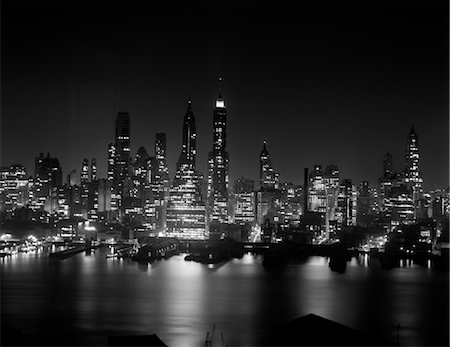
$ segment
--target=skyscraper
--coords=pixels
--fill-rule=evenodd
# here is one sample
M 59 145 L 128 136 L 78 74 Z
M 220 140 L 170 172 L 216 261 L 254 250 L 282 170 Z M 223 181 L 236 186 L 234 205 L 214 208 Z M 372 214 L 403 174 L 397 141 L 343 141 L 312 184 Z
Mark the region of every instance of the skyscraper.
M 267 149 L 267 143 L 265 140 L 263 143 L 263 148 L 260 154 L 260 189 L 278 189 L 279 183 L 279 175 L 273 168 L 271 162 L 269 153 Z
M 160 232 L 164 232 L 166 228 L 167 202 L 168 204 L 169 196 L 170 185 L 169 178 L 169 173 L 167 164 L 166 159 L 166 133 L 156 133 L 155 144 L 155 153 L 157 165 L 155 179 L 157 186 L 157 193 L 155 196 L 156 222 L 156 229 Z
M 337 224 L 337 230 L 341 230 L 346 227 L 356 225 L 357 193 L 356 187 L 352 183 L 351 179 L 343 179 L 339 187 L 339 191 L 338 198 L 336 214 Z
M 177 171 L 170 190 L 170 197 L 167 207 L 166 236 L 184 239 L 205 239 L 209 237 L 206 230 L 205 210 L 205 206 L 202 195 L 201 184 L 203 177 L 195 168 L 196 147 L 196 137 L 195 118 L 192 109 L 191 101 L 189 99 L 187 111 L 184 117 L 183 128 L 183 139 L 182 150 L 177 165 Z
M 383 166 L 382 175 L 378 178 L 379 187 L 379 191 L 378 196 L 379 202 L 378 204 L 382 213 L 386 210 L 387 199 L 390 193 L 393 181 L 395 180 L 397 176 L 393 170 L 393 159 L 391 154 L 388 151 L 383 158 Z
M 82 163 L 82 167 L 80 173 L 80 184 L 83 185 L 87 184 L 89 181 L 89 164 L 88 159 L 85 158 Z
M 327 196 L 325 188 L 325 181 L 321 165 L 315 165 L 313 170 L 310 175 L 309 202 L 310 210 L 316 212 L 320 212 L 325 213 L 327 210 Z
M 47 199 L 51 201 L 46 205 L 53 206 L 53 201 L 54 194 L 58 187 L 62 186 L 62 170 L 58 159 L 50 157 L 49 152 L 45 158 L 42 152 L 39 156 L 35 158 L 35 179 L 32 193 L 35 200 L 31 203 L 38 209 L 43 209 Z
M 119 112 L 116 118 L 115 135 L 115 149 L 114 172 L 114 182 L 113 186 L 119 190 L 120 193 L 125 179 L 128 175 L 128 173 L 130 162 L 130 118 L 128 113 L 124 112 Z
M 114 179 L 114 171 L 115 163 L 116 149 L 115 145 L 112 143 L 111 142 L 108 146 L 108 153 L 107 172 L 107 179 L 112 182 Z
M 90 174 L 90 180 L 93 181 L 97 180 L 97 169 L 96 160 L 94 157 L 91 161 Z
M 219 90 L 219 94 L 216 100 L 213 118 L 213 149 L 208 156 L 208 187 L 207 189 L 209 222 L 216 221 L 220 223 L 225 223 L 229 222 L 228 205 L 229 165 L 229 156 L 226 150 L 226 143 L 227 133 L 226 135 L 227 114 L 224 101 Z
M 87 217 L 88 206 L 89 190 L 89 164 L 88 159 L 85 158 L 82 163 L 82 167 L 80 173 L 80 190 L 81 194 L 80 195 L 82 212 L 85 217 Z
M 181 166 L 186 165 L 192 168 L 195 168 L 196 160 L 196 131 L 195 118 L 193 114 L 192 108 L 192 104 L 191 100 L 188 100 L 188 108 L 184 118 L 182 134 L 183 141 L 182 144 L 182 150 L 180 154 L 179 158 L 177 162 L 177 170 L 181 168 Z
M 26 168 L 22 165 L 18 164 L 14 164 L 7 167 L 0 168 L 0 211 L 7 213 L 7 218 L 12 217 L 13 210 L 28 205 L 29 200 L 28 182 Z
M 236 198 L 234 218 L 236 224 L 249 224 L 251 225 L 255 223 L 255 182 L 252 180 L 243 177 L 236 180 L 234 186 L 235 200 Z
M 269 153 L 267 149 L 267 142 L 263 141 L 263 148 L 260 153 L 260 187 L 256 195 L 256 218 L 259 225 L 263 224 L 265 216 L 267 215 L 272 217 L 278 214 L 279 209 L 281 205 L 281 192 L 279 189 L 279 175 L 273 168 L 271 162 Z
M 404 177 L 406 185 L 412 189 L 413 195 L 413 203 L 415 204 L 422 196 L 423 191 L 422 188 L 423 179 L 419 170 L 419 147 L 418 136 L 415 132 L 413 125 L 407 138 L 407 146 L 405 156 L 405 168 Z
M 388 152 L 384 155 L 383 160 L 383 177 L 390 177 L 393 173 L 393 162 L 392 155 Z
M 361 181 L 359 188 L 359 192 L 357 200 L 357 213 L 356 220 L 358 225 L 366 227 L 369 225 L 369 221 L 371 204 L 371 197 L 369 183 L 368 181 Z

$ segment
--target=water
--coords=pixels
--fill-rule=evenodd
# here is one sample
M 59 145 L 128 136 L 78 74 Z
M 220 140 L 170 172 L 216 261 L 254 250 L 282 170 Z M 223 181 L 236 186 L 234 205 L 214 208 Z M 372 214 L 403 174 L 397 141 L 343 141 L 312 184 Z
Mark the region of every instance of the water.
M 397 338 L 396 327 L 400 323 L 400 344 L 405 345 L 448 345 L 449 303 L 449 288 L 448 273 L 408 263 L 389 271 L 381 269 L 376 263 L 368 264 L 367 259 L 353 259 L 348 265 L 345 274 L 330 272 L 327 258 L 315 257 L 291 265 L 281 274 L 268 273 L 263 269 L 261 256 L 247 254 L 242 258 L 214 266 L 185 261 L 182 255 L 144 266 L 128 260 L 106 259 L 106 249 L 98 249 L 90 255 L 82 253 L 66 260 L 49 260 L 46 253 L 20 254 L 1 260 L 1 316 L 10 326 L 21 329 L 29 345 L 107 345 L 107 335 L 156 333 L 168 346 L 203 346 L 206 334 L 216 323 L 215 346 L 222 346 L 220 336 L 222 332 L 226 344 L 246 346 L 267 345 L 270 340 L 270 329 L 298 317 L 312 313 L 334 320 L 374 336 L 395 342 Z

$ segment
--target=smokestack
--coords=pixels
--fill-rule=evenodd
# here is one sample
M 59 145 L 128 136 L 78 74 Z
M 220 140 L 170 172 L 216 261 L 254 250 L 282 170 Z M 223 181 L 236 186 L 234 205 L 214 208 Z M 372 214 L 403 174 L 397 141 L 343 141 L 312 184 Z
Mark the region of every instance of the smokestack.
M 304 202 L 303 200 L 304 208 L 304 214 L 303 212 L 304 216 L 308 210 L 308 168 L 304 168 L 304 181 L 303 190 L 303 194 Z

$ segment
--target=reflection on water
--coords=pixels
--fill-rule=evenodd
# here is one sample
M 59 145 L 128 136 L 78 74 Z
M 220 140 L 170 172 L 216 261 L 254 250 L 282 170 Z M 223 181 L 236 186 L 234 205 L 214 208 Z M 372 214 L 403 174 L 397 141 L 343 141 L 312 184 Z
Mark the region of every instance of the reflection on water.
M 271 328 L 300 316 L 312 313 L 337 321 L 372 335 L 392 341 L 396 340 L 396 325 L 400 324 L 401 343 L 405 345 L 425 345 L 448 344 L 448 274 L 406 261 L 398 268 L 386 271 L 366 256 L 352 258 L 343 274 L 330 271 L 327 257 L 314 257 L 292 262 L 283 273 L 270 273 L 264 270 L 261 256 L 245 254 L 243 258 L 209 266 L 184 260 L 184 255 L 175 256 L 170 259 L 150 264 L 142 264 L 120 259 L 105 259 L 109 249 L 96 249 L 89 255 L 81 253 L 69 259 L 53 261 L 48 259 L 45 252 L 19 254 L 1 260 L 1 276 L 2 317 L 12 326 L 22 329 L 30 345 L 60 344 L 93 345 L 105 345 L 107 336 L 117 334 L 156 334 L 169 346 L 198 346 L 204 343 L 206 333 L 216 324 L 216 345 L 221 345 L 220 332 L 228 345 L 267 345 Z

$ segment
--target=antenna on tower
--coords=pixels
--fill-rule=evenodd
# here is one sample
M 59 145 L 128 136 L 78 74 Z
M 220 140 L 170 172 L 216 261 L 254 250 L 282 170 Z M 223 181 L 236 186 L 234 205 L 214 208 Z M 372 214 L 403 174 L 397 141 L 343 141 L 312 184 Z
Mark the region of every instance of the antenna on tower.
M 219 76 L 218 79 L 218 84 L 219 98 L 221 98 L 222 83 L 222 79 L 223 80 L 221 76 Z

